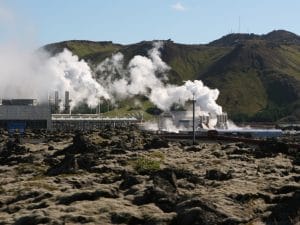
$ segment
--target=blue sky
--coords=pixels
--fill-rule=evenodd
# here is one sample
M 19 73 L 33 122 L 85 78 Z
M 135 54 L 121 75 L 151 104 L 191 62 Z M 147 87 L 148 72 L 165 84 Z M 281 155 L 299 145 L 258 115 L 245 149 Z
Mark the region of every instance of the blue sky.
M 300 1 L 294 0 L 184 0 L 180 1 L 174 0 L 0 0 L 0 35 L 4 36 L 8 33 L 23 38 L 33 38 L 39 45 L 71 39 L 81 39 L 99 41 L 111 40 L 115 42 L 125 44 L 138 42 L 143 40 L 164 39 L 170 39 L 182 43 L 207 43 L 231 32 L 254 33 L 260 34 L 269 32 L 275 29 L 285 29 L 300 34 Z

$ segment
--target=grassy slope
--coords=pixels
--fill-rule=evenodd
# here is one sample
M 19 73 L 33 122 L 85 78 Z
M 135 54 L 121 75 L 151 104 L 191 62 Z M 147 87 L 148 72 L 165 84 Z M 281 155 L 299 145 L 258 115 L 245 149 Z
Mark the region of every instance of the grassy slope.
M 207 70 L 208 67 L 223 56 L 228 52 L 230 48 L 222 48 L 210 47 L 198 45 L 182 45 L 171 43 L 166 43 L 164 51 L 165 55 L 163 57 L 166 62 L 170 65 L 173 71 L 178 74 L 181 80 L 192 80 L 196 79 L 196 75 L 203 71 Z
M 208 72 L 201 75 L 204 80 L 211 86 L 220 89 L 221 94 L 218 102 L 231 114 L 244 114 L 246 117 L 259 120 L 268 117 L 272 120 L 276 120 L 280 118 L 288 115 L 293 112 L 287 110 L 299 100 L 300 86 L 299 78 L 300 69 L 298 65 L 300 58 L 300 49 L 294 46 L 284 45 L 275 45 L 262 41 L 250 41 L 245 44 L 237 47 L 210 68 Z M 263 113 L 264 118 L 260 117 Z
M 107 43 L 103 44 L 95 42 L 96 43 L 91 43 L 87 44 L 83 43 L 70 42 L 66 44 L 68 48 L 69 49 L 81 58 L 83 58 L 89 60 L 93 60 L 93 63 L 97 63 L 101 62 L 104 58 L 109 56 L 113 53 L 117 51 L 121 48 L 121 46 L 113 44 L 114 43 Z
M 284 73 L 295 77 L 296 79 L 300 79 L 300 46 L 290 45 L 283 45 L 278 51 L 285 59 L 285 63 L 280 70 Z
M 80 57 L 78 58 L 84 59 L 90 63 L 95 64 L 97 64 L 114 53 L 118 51 L 123 47 L 119 44 L 115 44 L 111 42 L 102 42 L 82 41 L 74 40 L 72 41 L 68 41 L 57 43 L 52 44 L 45 46 L 45 49 L 54 54 L 61 52 L 64 48 L 68 49 L 78 56 Z
M 253 115 L 260 110 L 267 106 L 267 95 L 262 83 L 256 71 L 255 70 L 251 70 L 246 72 L 229 72 L 225 74 L 223 79 L 215 79 L 211 81 L 220 91 L 220 96 L 218 100 L 218 103 L 223 106 L 224 110 L 228 112 L 229 114 L 233 114 L 237 112 L 242 113 L 249 115 Z

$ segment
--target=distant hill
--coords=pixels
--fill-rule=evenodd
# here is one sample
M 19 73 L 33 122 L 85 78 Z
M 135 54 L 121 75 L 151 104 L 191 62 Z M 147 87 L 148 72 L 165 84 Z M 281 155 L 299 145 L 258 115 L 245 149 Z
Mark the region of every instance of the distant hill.
M 204 83 L 213 88 L 218 88 L 221 92 L 218 102 L 230 115 L 235 121 L 295 121 L 300 120 L 300 37 L 293 33 L 282 30 L 276 30 L 264 35 L 248 34 L 229 34 L 206 45 L 188 45 L 175 43 L 170 40 L 165 41 L 165 45 L 161 52 L 163 60 L 170 65 L 172 69 L 169 74 L 169 82 L 176 84 L 181 84 L 185 80 L 201 79 Z M 119 51 L 125 55 L 125 60 L 129 61 L 135 54 L 146 55 L 148 50 L 152 47 L 152 41 L 144 41 L 139 43 L 128 45 L 117 44 L 110 42 L 74 41 L 56 43 L 45 46 L 45 49 L 54 54 L 63 50 L 63 48 L 67 48 L 80 57 L 88 61 L 91 66 L 95 66 L 104 59 Z

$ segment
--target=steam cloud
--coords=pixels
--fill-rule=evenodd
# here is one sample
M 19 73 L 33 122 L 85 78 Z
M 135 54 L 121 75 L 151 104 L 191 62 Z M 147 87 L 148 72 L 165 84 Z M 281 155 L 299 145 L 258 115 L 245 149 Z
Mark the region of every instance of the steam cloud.
M 124 56 L 120 53 L 115 54 L 110 58 L 108 58 L 98 65 L 97 70 L 99 74 L 98 79 L 99 83 L 104 84 L 108 87 L 107 92 L 112 96 L 116 96 L 116 98 L 124 98 L 136 95 L 145 95 L 159 108 L 166 111 L 175 103 L 183 105 L 189 100 L 192 100 L 194 96 L 198 107 L 197 114 L 206 114 L 210 113 L 214 115 L 221 114 L 222 112 L 222 107 L 217 104 L 216 101 L 219 95 L 219 91 L 216 89 L 211 89 L 206 86 L 199 80 L 191 81 L 187 81 L 181 86 L 165 84 L 167 79 L 166 74 L 171 68 L 161 59 L 160 50 L 163 46 L 163 42 L 155 42 L 152 49 L 148 53 L 148 57 L 138 55 L 131 60 L 126 68 L 124 68 Z M 118 79 L 114 77 L 122 77 Z

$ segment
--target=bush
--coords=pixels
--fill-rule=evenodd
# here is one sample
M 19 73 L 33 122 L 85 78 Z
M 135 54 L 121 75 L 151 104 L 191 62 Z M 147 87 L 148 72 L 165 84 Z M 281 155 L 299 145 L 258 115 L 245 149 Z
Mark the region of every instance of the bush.
M 159 170 L 160 168 L 160 163 L 162 162 L 145 157 L 141 157 L 133 161 L 133 166 L 135 170 L 139 173 L 145 174 L 154 172 Z

